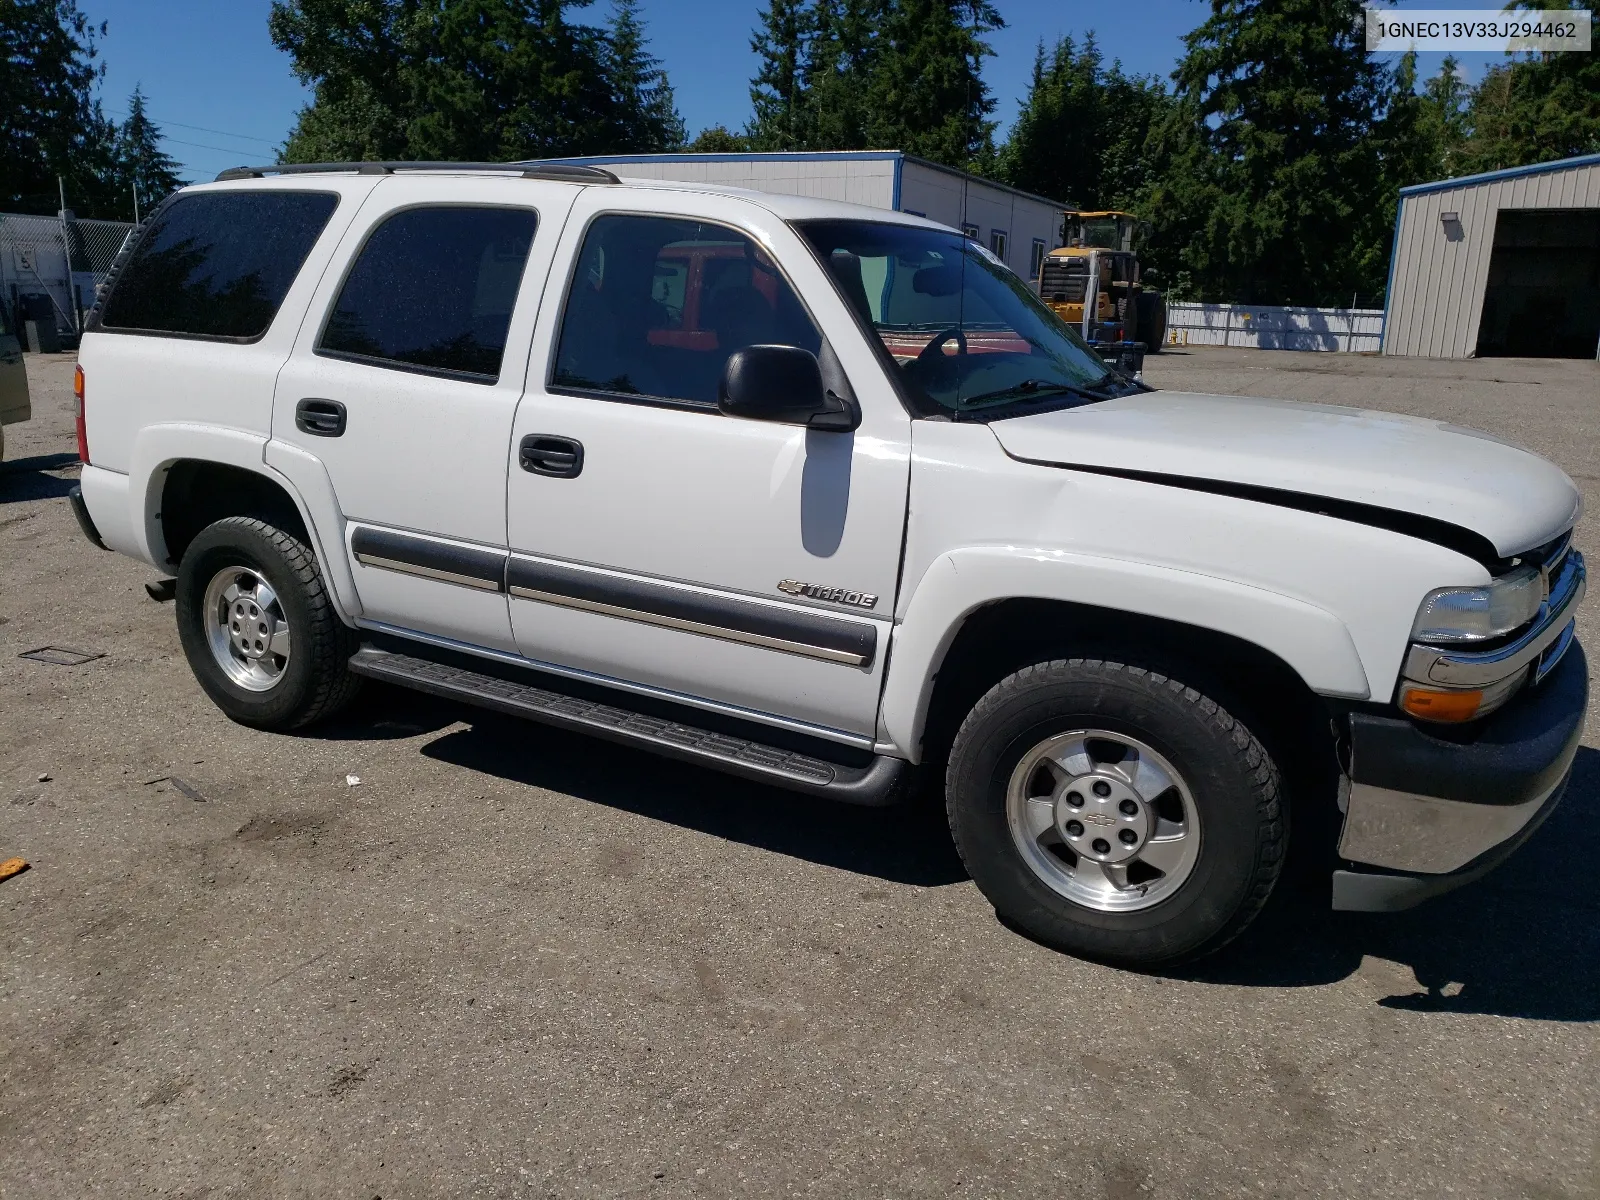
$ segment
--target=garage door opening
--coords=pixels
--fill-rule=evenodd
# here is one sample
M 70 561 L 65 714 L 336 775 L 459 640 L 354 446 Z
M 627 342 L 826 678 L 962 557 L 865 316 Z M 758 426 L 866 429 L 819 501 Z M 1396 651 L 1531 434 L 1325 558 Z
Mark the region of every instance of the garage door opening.
M 1498 216 L 1477 347 L 1478 356 L 1560 357 L 1592 359 L 1600 355 L 1600 210 L 1502 210 Z

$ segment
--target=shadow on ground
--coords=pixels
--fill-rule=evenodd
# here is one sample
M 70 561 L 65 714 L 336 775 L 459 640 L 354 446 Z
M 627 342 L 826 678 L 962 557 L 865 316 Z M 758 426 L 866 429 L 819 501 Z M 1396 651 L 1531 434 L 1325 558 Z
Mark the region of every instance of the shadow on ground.
M 1181 973 L 1189 979 L 1225 984 L 1270 987 L 1319 985 L 1347 977 L 1367 954 L 1411 967 L 1424 990 L 1380 999 L 1383 1007 L 1423 1012 L 1479 1013 L 1550 1020 L 1600 1021 L 1600 897 L 1593 864 L 1600 860 L 1600 827 L 1591 816 L 1600 802 L 1600 751 L 1581 747 L 1564 801 L 1525 845 L 1485 879 L 1403 913 L 1378 915 L 1334 914 L 1326 908 L 1327 890 L 1305 885 L 1282 887 L 1251 931 L 1235 945 Z
M 461 718 L 473 722 L 472 728 L 446 734 L 422 750 L 427 756 L 518 783 L 540 787 L 707 834 L 813 862 L 895 882 L 931 887 L 964 881 L 967 877 L 953 846 L 940 809 L 923 803 L 884 809 L 859 808 L 790 793 L 575 734 L 468 710 Z
M 1196 982 L 1269 988 L 1321 986 L 1345 979 L 1370 955 L 1409 966 L 1424 990 L 1380 999 L 1381 1006 L 1423 1012 L 1479 1013 L 1562 1021 L 1600 1021 L 1600 899 L 1592 865 L 1600 859 L 1600 825 L 1588 816 L 1600 802 L 1600 750 L 1580 748 L 1566 798 L 1541 829 L 1498 870 L 1476 883 L 1404 913 L 1377 915 L 1331 913 L 1326 870 L 1285 879 L 1252 929 L 1221 953 L 1170 974 Z M 889 809 L 860 809 L 765 787 L 597 740 L 386 687 L 362 705 L 361 718 L 320 730 L 322 737 L 409 737 L 464 721 L 470 727 L 444 733 L 421 749 L 429 758 L 793 857 L 894 882 L 933 888 L 968 879 L 951 842 L 940 805 L 924 801 Z
M 15 460 L 0 464 L 0 504 L 54 498 L 66 496 L 76 480 L 48 473 L 79 465 L 77 454 L 55 454 Z

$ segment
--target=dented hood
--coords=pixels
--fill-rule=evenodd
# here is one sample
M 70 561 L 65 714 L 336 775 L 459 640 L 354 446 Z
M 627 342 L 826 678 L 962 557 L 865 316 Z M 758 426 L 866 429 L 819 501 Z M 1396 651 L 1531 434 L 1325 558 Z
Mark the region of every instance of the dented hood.
M 1383 513 L 1402 514 L 1467 530 L 1485 540 L 1504 558 L 1546 543 L 1575 523 L 1581 507 L 1580 491 L 1558 467 L 1526 450 L 1479 431 L 1440 422 L 1382 412 L 1267 399 L 1170 392 L 1151 392 L 1068 409 L 994 421 L 991 430 L 1011 457 L 1047 465 L 1080 468 L 1314 509 L 1318 498 L 1336 501 L 1328 513 L 1361 521 L 1363 508 L 1373 510 L 1371 523 L 1386 524 Z

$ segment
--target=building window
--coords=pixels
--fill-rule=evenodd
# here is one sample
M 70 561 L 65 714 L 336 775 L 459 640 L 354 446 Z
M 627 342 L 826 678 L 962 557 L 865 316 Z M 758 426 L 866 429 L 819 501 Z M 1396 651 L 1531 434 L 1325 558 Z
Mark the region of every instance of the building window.
M 1035 238 L 1032 242 L 1030 261 L 1030 279 L 1036 281 L 1040 278 L 1046 251 L 1046 244 L 1044 240 Z
M 1007 262 L 1007 248 L 1008 234 L 1005 230 L 991 229 L 989 245 L 990 249 L 1001 262 Z
M 975 241 L 979 240 L 980 236 L 980 230 L 978 225 L 963 222 L 961 226 L 963 234 L 968 238 Z

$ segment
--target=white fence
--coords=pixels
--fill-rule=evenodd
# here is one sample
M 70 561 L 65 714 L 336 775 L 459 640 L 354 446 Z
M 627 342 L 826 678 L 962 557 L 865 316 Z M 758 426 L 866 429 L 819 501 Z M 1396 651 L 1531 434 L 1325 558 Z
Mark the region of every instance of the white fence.
M 1168 303 L 1167 345 L 1209 345 L 1264 349 L 1377 353 L 1380 349 L 1384 323 L 1384 310 L 1336 309 L 1184 303 Z

